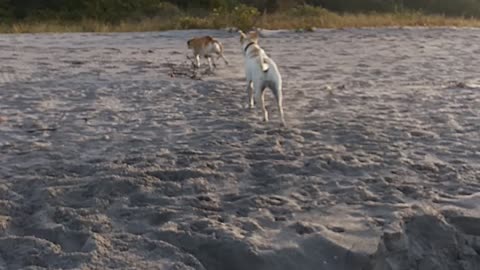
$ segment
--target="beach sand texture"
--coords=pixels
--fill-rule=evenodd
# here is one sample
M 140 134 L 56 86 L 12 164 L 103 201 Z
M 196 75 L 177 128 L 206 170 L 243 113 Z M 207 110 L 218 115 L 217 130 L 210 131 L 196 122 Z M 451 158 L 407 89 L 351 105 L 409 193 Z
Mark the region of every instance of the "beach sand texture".
M 48 34 L 0 35 L 0 269 L 68 269 L 325 270 L 480 269 L 480 30 L 440 28 L 368 29 L 319 30 L 312 33 L 295 33 L 291 31 L 262 31 L 260 44 L 277 63 L 284 80 L 284 108 L 288 128 L 281 127 L 273 96 L 267 93 L 267 104 L 271 119 L 269 123 L 262 122 L 260 110 L 247 110 L 243 60 L 238 34 L 225 31 L 181 31 L 104 34 Z M 172 77 L 171 71 L 186 66 L 186 42 L 190 37 L 209 34 L 223 41 L 230 67 L 220 61 L 216 72 L 196 80 L 179 75 Z

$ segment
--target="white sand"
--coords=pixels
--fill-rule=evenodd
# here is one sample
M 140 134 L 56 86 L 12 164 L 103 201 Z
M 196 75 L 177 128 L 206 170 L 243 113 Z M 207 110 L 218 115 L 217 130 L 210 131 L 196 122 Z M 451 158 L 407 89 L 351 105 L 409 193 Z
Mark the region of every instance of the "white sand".
M 195 269 L 218 270 L 416 269 L 480 269 L 480 86 L 480 29 L 392 29 L 324 30 L 313 33 L 296 33 L 285 31 L 265 31 L 261 44 L 277 62 L 284 78 L 285 111 L 289 129 L 281 129 L 272 94 L 267 96 L 272 122 L 261 123 L 261 112 L 247 110 L 242 56 L 237 35 L 219 31 L 174 31 L 158 33 L 0 35 L 0 269 Z M 216 74 L 203 77 L 203 81 L 169 76 L 171 66 L 180 69 L 185 61 L 187 38 L 209 33 L 224 42 L 231 66 L 220 63 Z

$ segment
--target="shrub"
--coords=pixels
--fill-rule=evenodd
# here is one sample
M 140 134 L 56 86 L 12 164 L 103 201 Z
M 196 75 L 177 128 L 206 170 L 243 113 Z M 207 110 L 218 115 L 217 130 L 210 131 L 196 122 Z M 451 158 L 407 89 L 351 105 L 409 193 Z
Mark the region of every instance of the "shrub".
M 232 13 L 233 25 L 234 26 L 241 30 L 246 31 L 250 30 L 255 24 L 257 19 L 258 18 L 260 14 L 258 10 L 255 8 L 242 4 L 240 5 L 235 7 Z
M 154 8 L 150 10 L 150 15 L 156 16 L 167 17 L 174 17 L 178 16 L 182 14 L 181 10 L 175 5 L 167 2 L 162 2 L 157 4 Z
M 327 10 L 323 8 L 309 5 L 301 5 L 294 8 L 290 11 L 290 15 L 297 17 L 321 17 L 329 14 L 331 13 Z
M 185 16 L 180 18 L 179 18 L 178 22 L 180 30 L 181 29 L 194 29 L 211 28 L 212 26 L 210 25 L 208 20 L 204 18 L 194 17 L 189 16 Z
M 214 9 L 209 17 L 212 22 L 214 27 L 219 28 L 219 27 L 232 26 L 242 30 L 247 31 L 251 29 L 255 24 L 260 14 L 256 8 L 242 4 L 240 4 L 232 9 L 224 8 L 226 7 L 218 8 Z
M 221 8 L 214 8 L 209 17 L 213 24 L 214 28 L 219 28 L 227 26 L 230 22 L 230 15 L 231 11 L 224 7 L 219 7 Z
M 427 13 L 441 14 L 457 16 L 475 16 L 480 17 L 480 0 L 457 0 L 453 1 L 449 0 L 404 0 L 403 5 L 404 7 L 415 10 L 421 10 Z

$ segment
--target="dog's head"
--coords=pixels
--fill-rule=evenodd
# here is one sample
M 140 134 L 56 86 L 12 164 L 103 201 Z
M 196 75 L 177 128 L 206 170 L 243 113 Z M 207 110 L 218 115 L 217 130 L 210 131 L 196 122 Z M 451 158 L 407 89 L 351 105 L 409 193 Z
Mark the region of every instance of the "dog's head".
M 194 39 L 191 39 L 187 41 L 187 45 L 188 49 L 192 49 L 192 44 L 191 44 L 193 40 Z
M 249 43 L 253 42 L 254 43 L 258 43 L 258 39 L 259 35 L 257 31 L 252 31 L 246 34 L 242 31 L 241 30 L 239 31 L 240 35 L 240 42 L 242 45 L 242 46 Z

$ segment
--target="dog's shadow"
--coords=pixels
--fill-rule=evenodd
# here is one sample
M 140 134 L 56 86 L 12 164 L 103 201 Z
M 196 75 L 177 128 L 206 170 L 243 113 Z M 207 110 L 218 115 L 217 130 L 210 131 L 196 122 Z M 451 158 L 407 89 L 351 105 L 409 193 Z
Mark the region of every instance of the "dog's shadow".
M 193 58 L 188 56 L 187 56 L 185 61 L 178 63 L 168 62 L 164 65 L 169 69 L 168 73 L 170 77 L 175 78 L 173 77 L 177 77 L 189 78 L 195 80 L 203 80 L 204 77 L 208 76 L 215 75 L 215 69 L 211 69 L 207 66 L 204 65 L 199 67 L 196 66 Z

